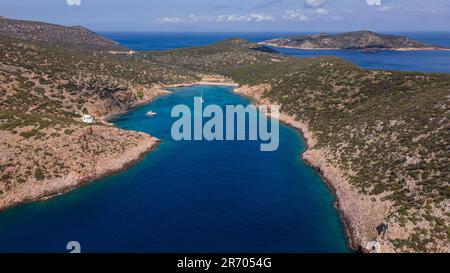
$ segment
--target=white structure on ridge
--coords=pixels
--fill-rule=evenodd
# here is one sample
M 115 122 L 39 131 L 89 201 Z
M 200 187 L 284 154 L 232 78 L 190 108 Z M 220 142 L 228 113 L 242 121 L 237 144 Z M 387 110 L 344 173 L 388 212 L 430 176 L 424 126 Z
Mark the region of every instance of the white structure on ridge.
M 93 117 L 89 115 L 85 114 L 82 116 L 82 121 L 85 123 L 92 124 L 94 121 Z

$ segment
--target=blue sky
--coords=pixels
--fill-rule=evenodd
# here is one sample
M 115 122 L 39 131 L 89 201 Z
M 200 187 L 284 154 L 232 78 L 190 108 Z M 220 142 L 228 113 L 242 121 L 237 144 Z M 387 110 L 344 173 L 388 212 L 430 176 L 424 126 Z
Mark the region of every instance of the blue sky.
M 344 31 L 365 29 L 379 31 L 424 31 L 431 30 L 440 31 L 445 30 L 450 32 L 450 1 L 446 0 L 164 0 L 160 1 L 152 0 L 0 0 L 0 16 L 49 22 L 66 25 L 81 25 L 97 31 L 107 30 L 162 31 L 294 31 L 298 32 L 311 31 Z

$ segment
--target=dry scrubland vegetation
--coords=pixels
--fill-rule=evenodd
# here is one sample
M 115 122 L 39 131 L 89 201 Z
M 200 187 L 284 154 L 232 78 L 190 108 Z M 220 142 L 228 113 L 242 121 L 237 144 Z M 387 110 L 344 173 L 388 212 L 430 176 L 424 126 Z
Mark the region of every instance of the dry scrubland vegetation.
M 111 58 L 109 53 L 86 52 L 43 46 L 3 37 L 0 46 L 0 81 L 1 85 L 0 94 L 0 129 L 21 137 L 25 140 L 45 139 L 72 134 L 76 129 L 86 127 L 80 121 L 81 114 L 87 113 L 99 118 L 123 112 L 135 105 L 158 94 L 158 90 L 153 89 L 154 84 L 191 81 L 196 79 L 188 73 L 184 73 L 168 68 L 148 65 L 128 59 Z M 5 174 L 1 182 L 8 183 L 8 174 Z M 6 165 L 14 165 L 12 161 Z
M 84 180 L 97 175 L 102 170 L 97 170 L 101 162 L 104 166 L 107 159 L 126 162 L 133 159 L 122 158 L 125 150 L 141 149 L 147 151 L 156 140 L 147 135 L 117 129 L 101 122 L 102 118 L 121 113 L 162 93 L 155 85 L 160 84 L 178 83 L 197 80 L 195 74 L 180 70 L 156 65 L 150 65 L 125 55 L 110 54 L 109 49 L 120 50 L 117 45 L 82 28 L 67 28 L 45 24 L 6 20 L 0 20 L 0 144 L 2 152 L 0 156 L 0 208 L 6 207 L 23 199 L 34 199 L 43 195 L 48 188 L 58 185 L 47 185 L 47 181 L 58 180 L 54 183 L 64 184 L 66 180 Z M 94 126 L 88 126 L 81 122 L 81 114 L 89 114 L 94 116 L 97 122 Z M 27 193 L 22 196 L 14 196 L 21 189 L 27 189 Z
M 5 198 L 16 189 L 58 177 L 66 177 L 71 169 L 88 173 L 92 165 L 84 156 L 102 155 L 105 160 L 119 151 L 130 149 L 145 139 L 144 135 L 121 130 L 102 124 L 87 126 L 79 122 L 80 113 L 89 113 L 98 118 L 122 112 L 159 94 L 154 85 L 197 81 L 200 74 L 221 74 L 243 85 L 269 84 L 272 88 L 263 96 L 281 105 L 284 112 L 308 123 L 318 140 L 315 148 L 328 150 L 330 163 L 345 171 L 347 178 L 360 193 L 378 200 L 388 200 L 394 204 L 387 220 L 405 228 L 404 236 L 390 242 L 400 251 L 440 251 L 448 249 L 450 235 L 449 186 L 450 170 L 449 123 L 450 78 L 449 74 L 430 74 L 363 70 L 341 59 L 325 57 L 299 60 L 272 53 L 270 49 L 239 39 L 227 40 L 210 46 L 160 52 L 140 52 L 132 55 L 107 53 L 116 45 L 105 42 L 98 48 L 98 40 L 83 39 L 85 46 L 74 48 L 69 46 L 74 28 L 70 28 L 67 38 L 64 31 L 56 36 L 63 40 L 46 39 L 42 34 L 31 31 L 24 37 L 3 31 L 0 37 L 0 126 L 2 154 L 0 158 L 0 199 Z M 48 149 L 55 144 L 59 149 Z M 68 142 L 67 147 L 57 145 Z
M 212 46 L 153 54 L 146 56 L 156 62 L 175 64 L 186 69 L 211 72 L 227 76 L 242 85 L 270 84 L 272 89 L 264 94 L 266 98 L 281 105 L 282 111 L 302 121 L 307 121 L 318 140 L 316 147 L 329 151 L 331 163 L 343 170 L 351 183 L 361 194 L 393 202 L 392 211 L 388 212 L 390 220 L 402 227 L 413 227 L 406 238 L 393 240 L 394 248 L 405 251 L 439 251 L 448 248 L 450 237 L 449 221 L 450 217 L 449 201 L 450 155 L 449 137 L 450 125 L 450 74 L 438 74 L 378 71 L 363 70 L 341 59 L 329 57 L 314 58 L 298 60 L 261 52 L 262 48 L 242 40 L 229 40 Z

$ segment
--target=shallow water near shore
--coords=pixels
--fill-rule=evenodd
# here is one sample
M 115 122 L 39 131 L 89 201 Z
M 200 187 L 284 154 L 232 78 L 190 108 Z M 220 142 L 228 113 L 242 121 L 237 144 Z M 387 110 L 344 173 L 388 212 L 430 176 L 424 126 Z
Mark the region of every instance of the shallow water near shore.
M 173 89 L 174 93 L 157 99 L 149 105 L 142 106 L 116 119 L 114 123 L 121 128 L 146 132 L 163 140 L 162 144 L 136 165 L 121 173 L 95 182 L 48 201 L 20 206 L 0 213 L 0 252 L 67 252 L 66 245 L 68 241 L 79 241 L 83 252 L 295 252 L 348 252 L 347 239 L 337 211 L 334 206 L 335 198 L 316 172 L 302 161 L 300 157 L 305 145 L 298 130 L 280 125 L 280 148 L 274 152 L 260 152 L 260 141 L 188 141 L 174 142 L 170 135 L 171 124 L 176 120 L 169 115 L 173 106 L 179 104 L 193 105 L 193 97 L 200 95 L 202 89 L 206 104 L 217 104 L 223 106 L 230 104 L 250 104 L 248 100 L 233 93 L 231 87 L 209 86 L 194 86 Z M 155 118 L 146 118 L 145 113 L 151 110 L 158 113 Z

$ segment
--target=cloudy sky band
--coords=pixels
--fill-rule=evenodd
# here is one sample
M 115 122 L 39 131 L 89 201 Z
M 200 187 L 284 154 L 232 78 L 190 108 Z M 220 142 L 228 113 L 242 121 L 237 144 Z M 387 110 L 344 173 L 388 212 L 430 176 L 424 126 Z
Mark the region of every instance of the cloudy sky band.
M 410 30 L 414 31 L 429 30 L 447 30 L 450 23 L 450 1 L 446 0 L 287 0 L 168 0 L 161 1 L 137 0 L 44 0 L 35 1 L 30 0 L 1 0 L 0 5 L 0 15 L 12 18 L 36 20 L 66 25 L 82 25 L 97 31 L 107 30 L 122 31 L 281 31 L 347 31 L 363 29 L 368 29 L 377 31 Z

